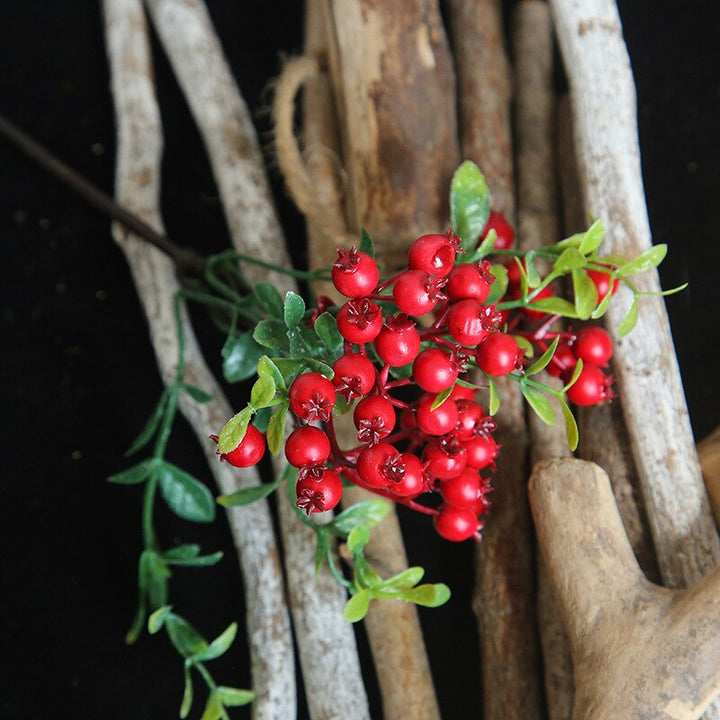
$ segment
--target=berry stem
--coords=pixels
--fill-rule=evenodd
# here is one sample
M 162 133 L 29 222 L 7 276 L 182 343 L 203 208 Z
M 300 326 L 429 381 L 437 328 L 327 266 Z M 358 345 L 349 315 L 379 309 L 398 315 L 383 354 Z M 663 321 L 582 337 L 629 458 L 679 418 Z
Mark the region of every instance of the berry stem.
M 382 489 L 369 486 L 364 482 L 355 468 L 349 466 L 345 466 L 339 470 L 345 478 L 354 484 L 375 494 L 379 495 L 396 503 L 404 505 L 413 510 L 429 515 L 438 515 L 438 509 L 428 507 L 420 504 L 410 499 L 402 498 Z

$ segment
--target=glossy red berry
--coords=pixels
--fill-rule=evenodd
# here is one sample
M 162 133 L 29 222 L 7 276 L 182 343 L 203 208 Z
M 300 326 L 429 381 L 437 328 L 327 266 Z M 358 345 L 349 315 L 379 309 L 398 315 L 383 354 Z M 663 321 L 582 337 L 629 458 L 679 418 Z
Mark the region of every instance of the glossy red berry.
M 522 356 L 522 352 L 514 338 L 506 333 L 497 332 L 488 336 L 480 345 L 477 350 L 476 357 L 478 365 L 488 376 L 506 376 L 517 367 Z
M 453 304 L 449 309 L 446 320 L 449 333 L 457 343 L 469 347 L 475 347 L 487 337 L 491 331 L 496 330 L 499 317 L 494 310 L 494 306 L 489 307 L 482 305 L 479 301 L 471 299 L 463 299 Z
M 298 376 L 290 386 L 288 398 L 291 411 L 299 418 L 311 422 L 316 420 L 327 421 L 335 404 L 336 397 L 334 385 L 326 378 L 318 373 L 306 373 Z
M 391 433 L 394 428 L 396 420 L 394 407 L 388 399 L 378 396 L 368 396 L 359 401 L 353 413 L 354 422 L 358 431 L 357 436 L 359 442 L 374 444 Z
M 439 509 L 438 513 L 434 518 L 434 525 L 436 530 L 440 536 L 447 540 L 457 542 L 463 541 L 475 536 L 481 526 L 476 516 L 471 510 L 467 509 L 458 508 L 448 505 L 442 505 Z
M 549 374 L 555 377 L 559 377 L 564 370 L 575 367 L 577 360 L 573 353 L 571 345 L 567 339 L 561 339 L 550 363 L 546 368 Z
M 463 508 L 476 511 L 478 499 L 481 497 L 480 488 L 481 479 L 479 473 L 476 469 L 465 467 L 461 473 L 454 477 L 443 481 L 440 486 L 440 493 L 442 498 L 445 503 L 457 508 Z
M 502 214 L 495 211 L 491 211 L 486 225 L 480 239 L 481 241 L 486 238 L 491 229 L 495 230 L 497 234 L 497 238 L 494 247 L 499 250 L 506 250 L 512 247 L 514 240 L 514 231 L 512 227 Z
M 413 363 L 413 378 L 420 387 L 428 392 L 439 393 L 451 387 L 459 375 L 459 367 L 451 355 L 443 350 L 433 347 L 420 352 Z
M 380 442 L 363 449 L 357 459 L 357 470 L 362 480 L 369 486 L 375 488 L 385 488 L 394 481 L 399 481 L 399 469 L 398 460 L 401 454 L 394 446 L 386 442 Z
M 492 437 L 480 435 L 466 443 L 467 462 L 467 466 L 479 470 L 483 469 L 493 464 L 499 452 L 500 448 Z
M 235 449 L 227 453 L 221 453 L 220 459 L 236 467 L 243 468 L 253 466 L 258 463 L 264 454 L 266 445 L 264 436 L 254 425 L 250 424 L 247 428 L 246 432 L 243 438 Z M 210 436 L 216 443 L 217 441 L 217 436 Z
M 336 389 L 347 401 L 366 395 L 374 386 L 376 379 L 376 370 L 374 365 L 366 356 L 359 353 L 348 353 L 339 357 L 333 365 L 334 374 L 332 382 Z
M 455 401 L 447 399 L 433 410 L 432 406 L 436 399 L 436 395 L 426 394 L 419 399 L 416 414 L 416 422 L 421 431 L 428 435 L 435 436 L 443 435 L 451 431 L 456 427 L 458 419 L 458 410 Z
M 576 381 L 567 391 L 567 398 L 576 405 L 585 406 L 590 406 L 598 404 L 613 398 L 615 395 L 611 388 L 612 376 L 606 376 L 598 366 L 592 363 L 585 362 Z M 573 369 L 568 369 L 562 375 L 563 381 L 568 382 L 573 373 Z
M 414 454 L 408 453 L 401 453 L 396 464 L 402 468 L 402 473 L 396 473 L 395 479 L 387 488 L 398 497 L 415 497 L 423 492 L 427 489 L 426 474 L 422 463 Z
M 472 299 L 482 303 L 487 299 L 494 277 L 490 275 L 488 269 L 476 264 L 462 264 L 453 268 L 449 275 L 448 280 L 444 290 L 451 301 L 458 301 L 464 299 Z
M 377 285 L 379 280 L 379 270 L 375 260 L 364 252 L 358 251 L 356 247 L 352 247 L 349 251 L 338 249 L 338 258 L 331 271 L 332 280 L 336 288 L 341 294 L 351 298 L 358 298 L 370 295 Z
M 458 422 L 454 431 L 460 440 L 465 441 L 472 439 L 478 434 L 478 430 L 482 428 L 482 423 L 485 417 L 482 407 L 478 403 L 468 400 L 460 400 L 456 402 L 458 410 Z
M 285 446 L 285 455 L 289 463 L 297 468 L 307 465 L 323 465 L 329 456 L 331 448 L 329 439 L 325 432 L 319 428 L 307 425 L 297 428 L 288 437 Z
M 413 361 L 419 353 L 421 344 L 420 337 L 414 322 L 406 314 L 402 313 L 394 317 L 390 316 L 386 319 L 385 324 L 374 343 L 377 354 L 384 363 L 393 367 L 400 367 Z
M 373 341 L 377 336 L 382 328 L 383 321 L 379 306 L 367 298 L 350 300 L 341 307 L 337 316 L 337 326 L 340 333 L 349 343 L 367 343 Z
M 474 400 L 476 396 L 476 391 L 475 389 L 463 386 L 456 382 L 450 394 L 449 399 L 457 401 L 462 399 L 469 400 Z
M 466 449 L 459 439 L 452 435 L 432 439 L 426 446 L 423 452 L 423 459 L 427 466 L 427 472 L 431 477 L 443 480 L 457 476 L 464 470 L 467 460 Z
M 296 485 L 297 506 L 302 509 L 308 514 L 330 510 L 337 506 L 342 496 L 342 482 L 339 476 L 335 471 L 323 466 L 314 466 L 305 469 L 301 473 Z
M 588 270 L 587 273 L 590 278 L 595 285 L 598 295 L 598 302 L 601 302 L 610 291 L 613 296 L 616 292 L 618 287 L 618 279 L 602 271 Z
M 433 275 L 421 270 L 410 269 L 405 271 L 398 276 L 393 287 L 393 300 L 401 311 L 409 315 L 423 315 L 431 311 L 436 306 L 437 302 L 445 297 L 441 292 L 444 281 Z
M 433 234 L 429 234 L 420 237 L 412 244 L 408 252 L 408 264 L 409 268 L 423 271 L 439 277 L 444 277 L 450 273 L 455 262 L 456 252 L 452 244 L 447 236 Z
M 578 331 L 576 339 L 572 347 L 572 351 L 575 357 L 602 367 L 606 367 L 613 353 L 613 345 L 611 336 L 607 331 L 598 326 L 587 326 Z

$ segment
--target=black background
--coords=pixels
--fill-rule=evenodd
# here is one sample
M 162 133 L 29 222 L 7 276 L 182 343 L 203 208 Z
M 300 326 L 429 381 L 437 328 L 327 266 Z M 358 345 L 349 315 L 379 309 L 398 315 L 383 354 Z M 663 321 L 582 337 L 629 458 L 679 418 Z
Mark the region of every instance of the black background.
M 123 257 L 110 238 L 109 223 L 0 140 L 2 257 L 1 375 L 2 379 L 2 547 L 0 600 L 4 627 L 0 682 L 0 716 L 38 718 L 175 718 L 182 691 L 181 662 L 164 637 L 142 638 L 134 648 L 122 641 L 134 610 L 136 559 L 141 548 L 139 488 L 110 486 L 102 479 L 128 465 L 122 455 L 162 391 L 142 316 Z M 719 286 L 717 281 L 720 161 L 715 133 L 720 119 L 720 77 L 717 72 L 720 29 L 709 2 L 619 2 L 637 85 L 643 170 L 654 240 L 671 245 L 660 275 L 666 288 L 689 280 L 689 290 L 667 301 L 696 437 L 702 437 L 718 424 L 716 368 Z M 114 130 L 99 6 L 94 2 L 49 2 L 25 0 L 0 14 L 0 110 L 109 193 L 113 187 Z M 471 543 L 459 547 L 426 538 L 433 533 L 424 521 L 403 517 L 412 535 L 427 539 L 410 541 L 411 561 L 426 566 L 429 580 L 446 580 L 456 593 L 445 609 L 421 612 L 445 718 L 478 717 L 476 644 L 469 606 Z M 218 199 L 197 133 L 160 51 L 156 52 L 156 69 L 166 137 L 164 215 L 170 237 L 209 253 L 228 245 Z M 218 2 L 208 3 L 246 100 L 256 118 L 262 142 L 268 146 L 267 83 L 279 71 L 281 55 L 301 51 L 301 4 Z M 170 593 L 178 610 L 210 637 L 243 615 L 242 588 L 230 554 L 218 569 L 177 572 Z M 223 517 L 211 527 L 193 526 L 160 513 L 159 524 L 165 541 L 199 541 L 207 551 L 232 548 Z M 203 478 L 209 476 L 188 429 L 180 422 L 170 446 L 170 458 Z M 224 660 L 215 662 L 219 682 L 244 686 L 249 682 L 246 653 L 240 641 Z M 271 170 L 287 232 L 296 247 L 302 242 L 301 223 Z M 372 679 L 373 717 L 380 717 Z

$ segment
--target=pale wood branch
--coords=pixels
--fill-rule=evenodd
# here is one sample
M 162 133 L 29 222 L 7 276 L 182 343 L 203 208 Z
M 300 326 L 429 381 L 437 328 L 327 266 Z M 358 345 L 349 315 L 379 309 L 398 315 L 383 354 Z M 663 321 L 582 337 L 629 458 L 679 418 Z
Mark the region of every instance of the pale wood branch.
M 720 524 L 720 428 L 717 429 L 697 445 L 699 459 L 705 484 L 710 498 L 716 523 Z
M 104 0 L 106 39 L 116 113 L 118 144 L 116 179 L 116 198 L 158 230 L 162 230 L 159 203 L 162 136 L 159 113 L 154 92 L 148 32 L 140 0 Z M 289 619 L 285 602 L 281 570 L 269 510 L 264 500 L 248 507 L 228 509 L 228 516 L 243 575 L 253 684 L 257 696 L 253 706 L 253 718 L 279 720 L 294 717 L 296 704 L 294 663 Z M 172 262 L 160 252 L 116 225 L 112 227 L 114 236 L 126 255 L 148 322 L 152 342 L 163 381 L 167 384 L 174 381 L 179 348 L 175 323 L 174 298 L 179 289 Z M 213 443 L 208 442 L 208 435 L 222 426 L 232 412 L 230 406 L 206 365 L 183 306 L 182 319 L 185 341 L 186 381 L 211 392 L 213 399 L 202 406 L 183 395 L 181 409 L 200 441 L 219 489 L 223 494 L 259 484 L 257 473 L 251 469 L 239 471 L 218 462 Z

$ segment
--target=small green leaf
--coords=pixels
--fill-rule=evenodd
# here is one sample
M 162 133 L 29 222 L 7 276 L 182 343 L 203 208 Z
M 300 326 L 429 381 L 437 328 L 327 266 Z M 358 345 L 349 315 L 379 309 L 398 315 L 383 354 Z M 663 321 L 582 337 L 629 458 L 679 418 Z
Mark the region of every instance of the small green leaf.
M 500 401 L 496 385 L 493 379 L 488 376 L 488 386 L 489 394 L 488 411 L 490 415 L 495 415 L 498 410 L 500 405 Z
M 250 504 L 268 496 L 277 489 L 282 482 L 288 477 L 288 469 L 292 466 L 286 466 L 282 473 L 272 483 L 264 483 L 260 485 L 243 488 L 227 495 L 222 495 L 217 498 L 217 502 L 224 507 L 230 507 Z
M 283 401 L 276 407 L 268 424 L 266 437 L 269 450 L 275 457 L 279 454 L 283 447 L 286 421 L 289 406 L 287 402 Z
M 229 335 L 221 351 L 223 362 L 223 376 L 229 383 L 241 382 L 255 375 L 259 359 L 263 356 L 264 351 L 262 346 L 254 339 L 252 331 L 248 331 L 237 336 Z
M 507 270 L 504 265 L 498 263 L 491 266 L 490 272 L 495 278 L 495 282 L 492 283 L 489 295 L 485 302 L 486 305 L 498 302 L 504 295 L 507 289 L 508 283 L 508 279 Z
M 326 347 L 331 353 L 339 355 L 342 351 L 344 339 L 337 328 L 337 322 L 334 316 L 328 312 L 324 312 L 317 318 L 313 327 L 315 332 L 322 341 Z
M 182 560 L 188 560 L 197 557 L 200 553 L 201 548 L 200 545 L 194 544 L 182 544 L 167 550 L 163 553 L 164 558 L 169 561 Z
M 577 315 L 574 304 L 562 298 L 556 297 L 549 297 L 532 301 L 529 306 L 534 310 L 552 314 L 556 314 L 571 318 L 577 317 Z
M 387 515 L 391 508 L 391 504 L 387 501 L 378 498 L 370 499 L 353 505 L 337 515 L 329 525 L 341 534 L 349 534 L 355 527 L 362 526 L 369 528 L 376 526 Z
M 275 357 L 271 359 L 283 376 L 286 386 L 290 386 L 292 382 L 306 367 L 304 361 L 300 359 L 285 358 L 279 357 Z
M 200 720 L 219 720 L 222 718 L 225 711 L 221 700 L 218 696 L 216 690 L 213 690 L 208 696 L 203 714 Z
M 200 546 L 193 544 L 191 545 L 182 545 L 164 552 L 162 556 L 169 565 L 174 565 L 190 567 L 205 567 L 217 564 L 223 558 L 223 552 L 219 551 L 208 555 L 200 555 Z
M 597 219 L 585 233 L 578 249 L 582 253 L 587 256 L 595 252 L 602 242 L 604 238 L 605 230 L 602 220 Z
M 253 333 L 253 338 L 261 345 L 270 349 L 287 351 L 289 348 L 289 341 L 287 333 L 287 329 L 284 322 L 275 319 L 261 320 L 257 325 Z
M 189 666 L 184 666 L 184 692 L 180 709 L 179 716 L 183 720 L 187 717 L 191 709 L 193 701 L 193 685 Z
M 402 590 L 406 590 L 411 588 L 421 581 L 426 571 L 422 567 L 414 566 L 407 569 L 389 578 L 383 582 L 383 587 L 390 587 Z
M 256 410 L 270 406 L 275 397 L 276 389 L 274 380 L 271 376 L 266 375 L 257 379 L 251 390 L 250 405 Z
M 212 522 L 215 517 L 215 506 L 212 494 L 207 487 L 185 471 L 170 463 L 163 461 L 159 465 L 157 470 L 162 495 L 171 510 L 184 519 L 196 522 Z
M 521 382 L 521 390 L 524 397 L 533 410 L 543 422 L 551 426 L 556 424 L 556 417 L 548 399 L 538 390 Z
M 264 434 L 267 432 L 267 428 L 273 412 L 273 405 L 257 410 L 253 419 L 252 423 L 260 432 Z
M 155 634 L 163 627 L 166 619 L 171 612 L 172 606 L 168 605 L 164 605 L 153 612 L 148 619 L 148 630 L 150 634 Z
M 598 304 L 598 293 L 595 285 L 584 269 L 574 269 L 572 273 L 575 310 L 578 318 L 584 320 L 588 319 Z
M 138 580 L 139 587 L 144 591 L 149 602 L 150 608 L 155 609 L 167 604 L 168 591 L 167 587 L 171 572 L 161 556 L 153 550 L 146 550 L 141 553 L 139 561 Z
M 495 243 L 497 240 L 497 231 L 493 227 L 488 232 L 485 238 L 479 246 L 473 251 L 457 255 L 456 264 L 476 264 L 486 256 L 491 253 Z
M 316 372 L 331 380 L 334 375 L 334 371 L 330 365 L 314 358 L 303 358 L 303 362 L 306 368 L 313 372 Z
M 667 253 L 667 244 L 659 244 L 650 248 L 637 257 L 631 260 L 618 268 L 616 272 L 618 276 L 625 276 L 642 273 L 658 266 L 663 260 Z
M 560 405 L 562 410 L 565 423 L 566 433 L 569 449 L 574 452 L 577 448 L 579 440 L 579 434 L 577 424 L 573 414 L 564 399 L 559 398 Z
M 303 298 L 299 295 L 289 290 L 286 294 L 284 304 L 284 319 L 285 323 L 288 328 L 295 328 L 302 322 L 306 308 Z
M 199 404 L 203 404 L 209 402 L 213 399 L 212 395 L 201 388 L 184 382 L 180 387 L 189 394 L 192 399 Z
M 193 660 L 199 662 L 203 662 L 215 659 L 224 654 L 231 646 L 236 636 L 237 630 L 237 623 L 233 622 L 216 638 L 202 650 L 193 656 Z
M 445 402 L 452 392 L 453 386 L 450 387 L 440 393 L 439 392 L 431 405 L 431 411 L 436 409 Z
M 358 248 L 361 252 L 367 253 L 370 257 L 375 258 L 375 251 L 374 244 L 370 235 L 367 230 L 363 227 L 361 230 L 361 237 L 360 244 Z
M 255 698 L 255 693 L 249 690 L 241 689 L 225 686 L 219 686 L 214 690 L 224 706 L 229 707 L 237 707 L 246 705 L 252 702 Z
M 454 230 L 460 237 L 462 249 L 467 252 L 473 249 L 485 227 L 489 216 L 490 196 L 487 184 L 484 177 L 478 167 L 472 161 L 465 161 L 458 168 L 453 175 L 450 192 L 450 201 L 451 223 Z
M 170 390 L 166 388 L 161 394 L 157 404 L 153 412 L 146 422 L 143 428 L 124 454 L 127 457 L 131 456 L 148 444 L 157 431 L 169 399 Z
M 518 345 L 523 351 L 525 357 L 529 358 L 533 357 L 534 353 L 534 347 L 532 343 L 526 338 L 522 336 L 518 335 L 513 335 L 513 337 L 516 341 Z
M 343 611 L 343 616 L 346 621 L 353 623 L 362 620 L 365 616 L 368 610 L 371 597 L 369 590 L 363 589 L 348 600 Z
M 528 280 L 529 287 L 536 287 L 540 285 L 542 281 L 535 262 L 535 251 L 528 251 L 525 256 L 525 264 Z
M 317 526 L 316 536 L 315 567 L 315 573 L 318 573 L 325 559 L 330 551 L 330 542 L 328 534 L 324 526 Z
M 587 263 L 586 257 L 577 248 L 569 247 L 564 250 L 554 263 L 552 271 L 554 275 L 560 275 L 565 274 L 569 271 L 584 267 Z
M 244 437 L 251 418 L 253 414 L 253 408 L 248 406 L 231 418 L 220 431 L 218 442 L 218 450 L 222 453 L 232 452 L 240 443 Z
M 552 358 L 559 343 L 560 337 L 556 336 L 552 343 L 542 355 L 526 370 L 525 375 L 528 376 L 534 375 L 542 370 L 548 365 Z
M 612 296 L 612 292 L 607 292 L 604 297 L 595 310 L 591 313 L 590 317 L 593 319 L 598 319 L 602 317 L 606 312 L 609 306 Z
M 451 595 L 449 587 L 443 583 L 436 583 L 434 584 L 425 584 L 411 589 L 403 594 L 403 599 L 427 607 L 437 607 L 448 601 Z
M 257 365 L 257 373 L 259 377 L 265 377 L 267 376 L 272 378 L 277 388 L 283 390 L 287 390 L 285 382 L 282 374 L 274 361 L 267 356 L 265 354 L 259 358 Z
M 635 295 L 626 315 L 618 326 L 617 331 L 618 337 L 622 337 L 628 334 L 636 325 L 638 318 L 638 297 Z
M 654 291 L 644 291 L 638 294 L 644 296 L 661 296 L 666 297 L 680 292 L 687 288 L 690 283 L 686 282 L 674 288 L 662 291 L 652 292 Z
M 283 302 L 282 297 L 277 289 L 272 285 L 268 283 L 259 283 L 254 286 L 253 293 L 259 306 L 273 318 L 283 320 Z
M 348 534 L 347 543 L 348 548 L 353 554 L 360 553 L 370 539 L 370 531 L 368 527 L 364 525 L 355 525 Z
M 197 631 L 194 627 L 181 617 L 173 613 L 169 613 L 166 617 L 165 622 L 165 626 L 172 643 L 181 655 L 186 658 L 195 656 L 208 646 L 207 642 Z
M 581 372 L 583 367 L 583 363 L 582 359 L 578 359 L 572 375 L 568 383 L 561 389 L 564 394 L 577 380 Z
M 127 485 L 138 484 L 146 480 L 150 475 L 154 468 L 157 461 L 153 458 L 143 461 L 121 472 L 108 477 L 107 481 L 113 483 Z

